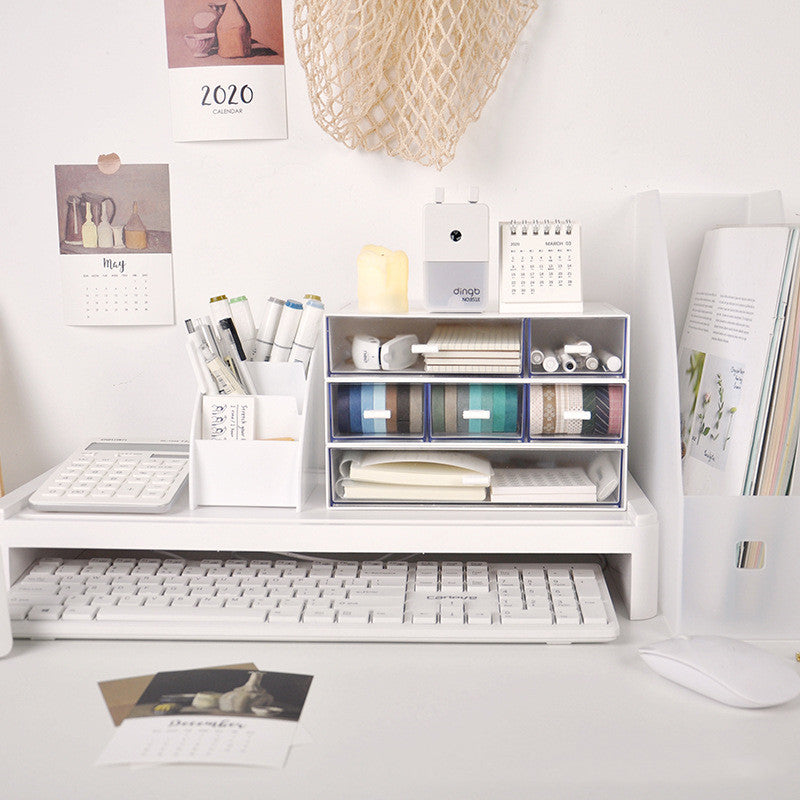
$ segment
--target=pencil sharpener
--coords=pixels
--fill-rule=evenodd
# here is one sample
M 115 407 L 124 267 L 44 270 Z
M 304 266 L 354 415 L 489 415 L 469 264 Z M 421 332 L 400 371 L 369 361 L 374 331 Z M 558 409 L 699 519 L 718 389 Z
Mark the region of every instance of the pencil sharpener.
M 478 203 L 478 191 L 474 186 L 470 191 L 469 201 L 465 203 L 444 203 L 444 189 L 437 189 L 435 202 L 424 206 L 424 300 L 426 308 L 431 311 L 476 312 L 484 310 L 487 304 L 489 261 L 489 213 L 487 205 Z

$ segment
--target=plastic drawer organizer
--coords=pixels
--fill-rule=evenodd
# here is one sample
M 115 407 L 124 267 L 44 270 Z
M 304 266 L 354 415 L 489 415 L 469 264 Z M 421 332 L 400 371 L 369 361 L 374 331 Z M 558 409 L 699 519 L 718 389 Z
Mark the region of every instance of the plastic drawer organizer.
M 583 312 L 523 317 L 504 315 L 403 315 L 383 317 L 341 313 L 326 317 L 326 441 L 327 501 L 332 508 L 432 504 L 530 506 L 557 508 L 625 509 L 627 498 L 628 315 L 605 304 L 587 304 Z M 354 366 L 351 343 L 358 334 L 385 340 L 409 334 L 417 338 L 417 361 L 403 370 L 367 370 Z M 490 486 L 485 473 L 464 478 L 464 490 L 438 491 L 435 485 L 410 491 L 402 482 L 418 480 L 403 469 L 403 463 L 436 461 L 443 475 L 454 463 L 475 466 L 487 460 L 493 473 Z M 369 482 L 376 465 L 400 478 L 392 490 Z

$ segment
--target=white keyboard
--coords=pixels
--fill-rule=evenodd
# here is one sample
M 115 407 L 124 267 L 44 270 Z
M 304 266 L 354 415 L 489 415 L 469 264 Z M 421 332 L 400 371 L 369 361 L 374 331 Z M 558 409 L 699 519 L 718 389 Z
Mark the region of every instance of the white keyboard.
M 96 557 L 79 559 L 41 558 L 11 588 L 8 597 L 13 634 L 18 638 L 155 639 L 358 641 L 542 642 L 588 642 L 613 640 L 619 634 L 618 620 L 600 567 L 590 563 L 494 563 L 478 561 L 342 561 L 282 559 L 198 559 L 143 557 Z
M 37 510 L 71 512 L 119 512 L 160 513 L 169 509 L 188 480 L 188 443 L 164 442 L 134 442 L 117 440 L 90 442 L 59 465 L 29 499 L 29 504 Z

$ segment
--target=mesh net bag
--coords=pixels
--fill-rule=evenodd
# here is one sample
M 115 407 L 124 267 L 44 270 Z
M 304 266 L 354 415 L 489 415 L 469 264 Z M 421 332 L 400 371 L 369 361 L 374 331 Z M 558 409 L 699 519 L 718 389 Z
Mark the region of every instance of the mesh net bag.
M 498 82 L 518 38 L 537 5 L 536 0 L 295 0 L 294 31 L 298 54 L 306 74 L 313 115 L 318 124 L 335 139 L 352 148 L 368 150 L 385 149 L 388 154 L 441 169 L 453 159 L 457 143 L 470 122 L 477 120 Z

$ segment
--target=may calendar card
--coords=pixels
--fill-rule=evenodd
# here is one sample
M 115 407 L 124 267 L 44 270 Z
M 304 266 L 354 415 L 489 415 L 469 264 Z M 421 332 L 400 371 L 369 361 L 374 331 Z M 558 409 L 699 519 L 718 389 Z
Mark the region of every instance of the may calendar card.
M 69 325 L 170 325 L 174 323 L 174 315 L 169 170 L 166 164 L 124 164 L 111 173 L 94 165 L 55 165 L 58 234 L 65 322 Z
M 123 764 L 211 763 L 281 768 L 285 764 L 290 748 L 305 736 L 298 722 L 313 678 L 307 675 L 268 672 L 252 669 L 208 668 L 157 673 L 150 681 L 126 717 L 119 725 L 97 763 L 102 765 Z
M 283 32 L 281 0 L 231 0 L 217 4 L 196 0 L 165 0 L 166 41 L 172 117 L 173 138 L 177 141 L 287 139 L 287 122 Z

